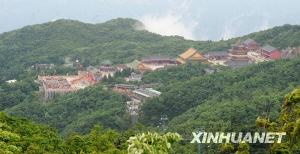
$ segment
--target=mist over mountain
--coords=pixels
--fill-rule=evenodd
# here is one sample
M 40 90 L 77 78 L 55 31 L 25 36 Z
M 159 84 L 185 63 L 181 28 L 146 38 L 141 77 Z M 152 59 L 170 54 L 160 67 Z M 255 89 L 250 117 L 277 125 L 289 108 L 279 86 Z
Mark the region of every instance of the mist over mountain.
M 136 19 L 144 23 L 147 29 L 152 32 L 169 36 L 175 35 L 182 36 L 187 39 L 196 40 L 215 40 L 228 39 L 240 36 L 254 32 L 286 24 L 300 24 L 298 18 L 300 14 L 300 10 L 296 7 L 300 5 L 300 1 L 286 1 L 280 0 L 276 1 L 268 0 L 261 1 L 257 0 L 249 1 L 243 1 L 233 0 L 229 1 L 205 0 L 186 0 L 178 2 L 169 0 L 165 1 L 153 0 L 119 0 L 115 1 L 101 0 L 80 1 L 62 0 L 51 0 L 40 1 L 30 0 L 26 1 L 18 0 L 14 1 L 4 0 L 0 0 L 0 33 L 18 29 L 24 26 L 42 23 L 59 19 L 70 19 L 77 20 L 88 23 L 102 23 L 109 20 L 117 18 L 131 18 Z

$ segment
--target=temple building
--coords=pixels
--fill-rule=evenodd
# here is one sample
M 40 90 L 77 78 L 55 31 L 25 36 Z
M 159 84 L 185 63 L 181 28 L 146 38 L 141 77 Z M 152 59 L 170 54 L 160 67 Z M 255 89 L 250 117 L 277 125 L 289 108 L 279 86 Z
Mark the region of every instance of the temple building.
M 245 57 L 231 57 L 231 59 L 226 62 L 225 62 L 227 66 L 228 66 L 232 69 L 235 69 L 243 67 L 248 66 L 250 62 L 249 58 Z
M 188 62 L 200 62 L 202 64 L 209 64 L 211 63 L 207 61 L 209 60 L 205 57 L 199 52 L 195 49 L 193 48 L 188 49 L 186 52 L 185 52 L 178 56 L 181 58 L 177 58 L 177 61 L 182 64 L 184 64 Z
M 131 69 L 133 69 L 138 66 L 140 62 L 139 61 L 135 59 L 134 61 L 130 63 L 126 63 L 126 66 Z
M 101 82 L 104 76 L 100 71 L 100 68 L 95 67 L 91 66 L 88 66 L 87 69 L 87 71 L 79 71 L 78 74 L 79 77 L 87 79 L 85 80 L 88 81 L 92 83 L 94 83 Z
M 146 72 L 147 71 L 151 71 L 152 69 L 144 64 L 143 63 L 139 63 L 134 69 L 134 70 L 138 71 L 142 74 Z
M 148 88 L 144 89 L 137 89 L 133 91 L 132 97 L 141 101 L 143 101 L 148 98 L 152 98 L 153 97 L 158 96 L 162 93 L 161 92 L 154 90 L 151 88 Z
M 131 69 L 133 69 L 140 72 L 142 74 L 146 72 L 147 71 L 152 70 L 152 69 L 141 62 L 137 61 L 139 60 L 134 60 L 133 62 L 129 63 L 126 64 L 127 67 Z
M 123 70 L 127 68 L 126 64 L 120 64 L 116 66 L 117 70 L 118 70 L 122 72 Z
M 127 81 L 138 81 L 138 82 L 142 80 L 142 76 L 144 75 L 140 74 L 137 74 L 133 72 L 131 72 L 131 75 L 127 78 L 124 79 Z
M 129 94 L 133 94 L 132 90 L 133 91 L 135 90 L 138 89 L 138 86 L 125 84 L 115 84 L 113 88 L 113 90 L 117 92 L 121 92 Z
M 207 55 L 208 59 L 213 60 L 227 60 L 227 59 L 229 55 L 228 51 L 208 51 Z
M 246 45 L 240 42 L 238 42 L 230 46 L 233 48 L 230 50 L 230 54 L 233 55 L 245 55 L 246 57 L 247 54 Z
M 260 46 L 260 44 L 254 40 L 250 38 L 246 39 L 243 43 L 245 46 L 246 50 L 257 50 Z
M 108 75 L 114 76 L 114 74 L 116 70 L 112 65 L 112 62 L 109 60 L 104 60 L 106 61 L 102 62 L 102 66 L 100 68 L 100 73 L 102 73 L 102 76 L 110 76 Z
M 177 62 L 176 58 L 170 57 L 172 56 L 160 55 L 154 55 L 144 58 L 143 57 L 141 62 L 147 65 L 158 65 L 162 66 L 167 65 L 176 65 L 177 63 Z
M 266 45 L 263 47 L 258 49 L 258 52 L 263 56 L 266 58 L 273 59 L 277 59 L 281 58 L 282 53 L 276 48 L 267 44 L 268 45 Z

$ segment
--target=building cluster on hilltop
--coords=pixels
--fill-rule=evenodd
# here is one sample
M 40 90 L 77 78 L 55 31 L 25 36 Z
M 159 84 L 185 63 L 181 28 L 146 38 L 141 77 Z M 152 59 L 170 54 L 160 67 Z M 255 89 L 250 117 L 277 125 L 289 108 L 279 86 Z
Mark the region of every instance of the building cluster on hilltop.
M 258 62 L 271 60 L 278 59 L 282 58 L 282 52 L 276 48 L 269 45 L 268 44 L 262 47 L 260 45 L 258 42 L 250 38 L 249 38 L 242 42 L 239 41 L 231 45 L 231 49 L 228 51 L 208 51 L 206 55 L 207 58 L 214 64 L 218 64 L 228 66 L 232 68 L 233 69 L 244 67 L 252 63 L 256 63 Z
M 117 71 L 123 72 L 122 71 L 128 68 L 135 71 L 130 76 L 125 78 L 126 81 L 141 81 L 144 73 L 148 71 L 167 69 L 173 66 L 193 62 L 197 62 L 203 65 L 223 65 L 231 67 L 233 69 L 244 67 L 252 63 L 256 63 L 262 61 L 283 58 L 291 58 L 296 55 L 300 54 L 300 48 L 288 48 L 282 52 L 276 48 L 269 45 L 262 46 L 261 48 L 259 43 L 252 39 L 248 38 L 243 42 L 238 42 L 231 45 L 231 49 L 222 51 L 208 51 L 205 55 L 193 48 L 190 48 L 181 54 L 177 58 L 167 55 L 152 55 L 141 59 L 141 61 L 135 60 L 129 63 L 121 64 L 114 66 L 110 60 L 104 60 L 101 66 L 97 67 L 91 66 L 87 67 L 86 71 L 78 71 L 78 75 L 71 77 L 67 75 L 59 77 L 55 76 L 51 77 L 47 76 L 39 76 L 38 82 L 44 86 L 45 95 L 45 99 L 50 99 L 55 97 L 55 93 L 65 94 L 66 92 L 78 90 L 102 81 L 106 77 L 113 77 Z M 132 85 L 116 84 L 113 91 L 126 91 L 126 93 L 135 99 L 141 100 L 158 95 L 159 92 L 143 88 L 137 88 Z M 54 64 L 37 64 L 33 67 L 36 69 L 50 69 L 54 67 Z M 205 74 L 211 74 L 219 72 L 220 70 L 213 68 L 204 69 Z M 70 62 L 68 58 L 66 62 Z

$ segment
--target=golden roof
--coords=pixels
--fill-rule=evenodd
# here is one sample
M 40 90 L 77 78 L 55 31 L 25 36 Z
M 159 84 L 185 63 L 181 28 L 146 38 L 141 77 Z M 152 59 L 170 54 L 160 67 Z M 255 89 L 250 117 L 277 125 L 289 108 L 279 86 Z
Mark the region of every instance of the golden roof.
M 180 57 L 184 58 L 185 59 L 189 58 L 190 57 L 196 53 L 197 51 L 193 48 L 188 49 L 187 51 L 180 55 Z
M 150 70 L 152 69 L 146 66 L 142 63 L 139 63 L 135 68 L 136 70 L 141 69 L 146 69 Z
M 188 58 L 191 60 L 195 59 L 195 60 L 208 59 L 206 58 L 201 54 L 199 52 L 195 52 L 191 57 Z

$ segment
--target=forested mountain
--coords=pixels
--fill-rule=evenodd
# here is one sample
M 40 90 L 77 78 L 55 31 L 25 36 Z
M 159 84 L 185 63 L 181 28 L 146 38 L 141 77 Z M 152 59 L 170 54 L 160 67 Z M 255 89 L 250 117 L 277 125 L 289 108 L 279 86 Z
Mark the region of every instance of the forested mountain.
M 126 102 L 129 98 L 125 95 L 115 93 L 104 87 L 109 87 L 121 78 L 115 79 L 81 90 L 57 98 L 44 104 L 38 98 L 38 87 L 32 80 L 39 72 L 28 68 L 38 63 L 53 63 L 57 65 L 63 64 L 66 56 L 71 57 L 72 61 L 79 59 L 83 64 L 84 68 L 89 65 L 100 65 L 103 60 L 110 59 L 114 64 L 130 62 L 135 59 L 140 59 L 145 56 L 156 54 L 177 56 L 191 47 L 201 52 L 206 52 L 210 50 L 228 50 L 231 44 L 250 38 L 254 39 L 263 45 L 268 44 L 282 49 L 288 46 L 300 46 L 300 26 L 286 25 L 228 40 L 216 42 L 209 41 L 197 41 L 185 40 L 181 37 L 175 36 L 170 37 L 162 36 L 143 30 L 143 24 L 138 21 L 130 19 L 116 19 L 100 24 L 88 24 L 72 20 L 60 20 L 38 25 L 28 26 L 21 29 L 1 34 L 0 39 L 0 95 L 1 108 L 14 116 L 18 115 L 28 117 L 36 122 L 48 124 L 55 127 L 63 138 L 74 139 L 80 135 L 88 134 L 95 124 L 99 124 L 106 128 L 111 128 L 117 131 L 124 131 L 131 127 L 130 119 L 126 112 Z M 148 99 L 143 105 L 139 119 L 141 123 L 149 128 L 156 127 L 160 120 L 160 115 L 168 115 L 169 120 L 168 129 L 179 133 L 188 138 L 195 125 L 204 126 L 207 131 L 243 131 L 256 131 L 255 121 L 257 117 L 269 118 L 273 121 L 277 121 L 283 100 L 285 94 L 300 86 L 299 77 L 300 58 L 289 60 L 280 60 L 260 63 L 236 70 L 231 70 L 226 67 L 219 67 L 222 71 L 215 74 L 205 75 L 203 69 L 207 67 L 196 63 L 191 63 L 173 67 L 167 70 L 149 72 L 145 74 L 141 83 L 160 82 L 164 83 L 163 87 L 156 88 L 163 93 L 158 97 Z M 69 72 L 76 72 L 78 68 L 69 68 L 57 67 L 57 74 L 65 74 Z M 179 150 L 194 148 L 193 144 L 180 145 L 174 149 L 178 154 L 183 152 Z M 215 144 L 204 150 L 214 153 L 220 151 L 220 145 Z M 3 82 L 13 78 L 20 81 L 11 85 Z M 256 145 L 250 145 L 258 149 L 268 150 L 268 147 Z M 78 132 L 77 136 L 71 133 Z
M 216 42 L 208 41 L 196 41 L 186 40 L 182 37 L 174 36 L 169 37 L 151 33 L 143 29 L 143 24 L 136 20 L 130 19 L 120 19 L 111 20 L 100 24 L 89 24 L 76 21 L 63 19 L 47 23 L 29 26 L 13 31 L 0 34 L 0 69 L 1 73 L 0 78 L 1 82 L 14 78 L 21 79 L 20 74 L 27 74 L 26 69 L 35 64 L 42 63 L 53 63 L 57 65 L 62 64 L 66 56 L 70 57 L 74 60 L 81 60 L 85 66 L 92 65 L 99 65 L 104 59 L 109 59 L 114 63 L 125 63 L 135 59 L 140 59 L 145 56 L 156 54 L 166 54 L 176 56 L 191 47 L 193 47 L 199 51 L 206 52 L 209 50 L 228 50 L 231 44 L 239 40 L 242 41 L 250 37 L 262 44 L 268 44 L 281 49 L 287 46 L 300 46 L 299 35 L 299 26 L 286 25 L 247 35 L 240 38 L 236 38 L 225 41 Z
M 43 24 L 24 27 L 24 28 L 0 35 L 0 54 L 1 76 L 2 82 L 11 78 L 20 79 L 19 74 L 22 74 L 25 69 L 35 64 L 44 63 L 53 63 L 56 65 L 62 64 L 66 56 L 70 57 L 74 60 L 78 59 L 82 61 L 85 67 L 89 65 L 100 65 L 103 60 L 109 59 L 114 63 L 125 63 L 136 58 L 139 59 L 146 55 L 155 54 L 168 54 L 175 55 L 196 44 L 196 41 L 186 41 L 181 37 L 163 37 L 159 35 L 142 30 L 135 30 L 134 26 L 141 23 L 135 20 L 129 19 L 115 19 L 102 24 L 93 25 L 71 20 L 60 20 Z

